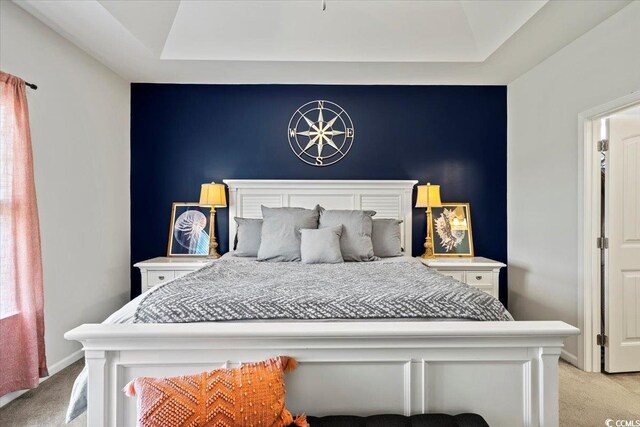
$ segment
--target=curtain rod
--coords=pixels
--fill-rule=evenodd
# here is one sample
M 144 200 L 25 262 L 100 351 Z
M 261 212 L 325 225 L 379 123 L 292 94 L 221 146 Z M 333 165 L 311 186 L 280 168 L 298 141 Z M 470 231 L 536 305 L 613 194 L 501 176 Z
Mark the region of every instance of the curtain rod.
M 37 90 L 38 86 L 36 85 L 25 81 L 25 85 L 29 87 L 34 90 Z

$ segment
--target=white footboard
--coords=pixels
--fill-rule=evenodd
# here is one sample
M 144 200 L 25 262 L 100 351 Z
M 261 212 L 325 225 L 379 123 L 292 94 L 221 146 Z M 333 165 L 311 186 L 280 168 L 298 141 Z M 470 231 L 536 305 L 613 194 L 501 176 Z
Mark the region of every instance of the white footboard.
M 482 415 L 491 426 L 558 426 L 558 358 L 565 338 L 580 333 L 577 329 L 562 322 L 414 322 L 228 323 L 176 324 L 86 324 L 66 333 L 65 338 L 82 342 L 89 371 L 88 400 L 88 426 L 135 426 L 135 401 L 120 391 L 128 381 L 139 376 L 168 376 L 192 373 L 221 366 L 262 359 L 277 355 L 291 355 L 299 361 L 299 368 L 287 377 L 287 405 L 294 412 L 303 412 L 310 415 L 346 414 L 365 415 L 388 413 L 410 414 L 443 412 L 448 413 L 474 412 Z

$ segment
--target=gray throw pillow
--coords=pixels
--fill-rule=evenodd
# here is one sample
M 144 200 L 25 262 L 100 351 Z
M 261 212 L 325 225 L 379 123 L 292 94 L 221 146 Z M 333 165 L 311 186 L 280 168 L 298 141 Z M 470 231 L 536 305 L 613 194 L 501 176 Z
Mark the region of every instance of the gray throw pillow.
M 373 219 L 372 235 L 371 236 L 374 254 L 379 257 L 394 257 L 402 255 L 401 238 L 401 226 L 402 220 L 390 219 Z
M 236 217 L 234 218 L 237 224 L 237 226 L 234 253 L 235 256 L 244 257 L 257 257 L 259 247 L 261 240 L 261 233 L 263 221 L 262 219 L 255 219 Z
M 320 215 L 319 228 L 324 228 L 333 227 L 342 224 L 343 228 L 342 234 L 340 238 L 340 248 L 344 261 L 372 261 L 377 259 L 374 253 L 371 239 L 372 227 L 372 217 L 377 212 L 373 211 L 351 210 L 326 210 L 320 207 Z
M 261 205 L 263 220 L 261 236 L 261 242 L 259 247 L 257 259 L 261 261 L 300 261 L 301 257 L 300 250 L 301 241 L 300 232 L 301 229 L 318 229 L 318 224 L 319 212 L 317 207 L 313 210 L 301 208 L 269 208 Z
M 344 262 L 340 248 L 340 237 L 342 234 L 342 225 L 321 229 L 301 229 L 301 261 L 308 264 L 323 263 L 340 263 Z

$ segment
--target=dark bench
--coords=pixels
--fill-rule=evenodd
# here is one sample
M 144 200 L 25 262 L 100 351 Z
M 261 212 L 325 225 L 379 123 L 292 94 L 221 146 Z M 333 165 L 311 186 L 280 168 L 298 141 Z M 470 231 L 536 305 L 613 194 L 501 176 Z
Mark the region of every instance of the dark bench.
M 366 417 L 348 416 L 334 416 L 316 417 L 308 416 L 307 419 L 311 427 L 489 427 L 486 421 L 480 415 L 474 414 L 466 413 L 457 415 L 437 414 L 425 414 L 409 416 L 395 415 L 378 415 Z

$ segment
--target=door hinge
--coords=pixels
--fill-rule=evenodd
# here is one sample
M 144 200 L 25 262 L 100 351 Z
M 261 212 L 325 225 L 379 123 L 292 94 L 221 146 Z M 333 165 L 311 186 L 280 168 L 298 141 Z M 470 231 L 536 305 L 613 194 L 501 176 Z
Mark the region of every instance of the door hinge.
M 599 140 L 597 143 L 597 150 L 600 152 L 605 152 L 609 150 L 609 141 L 606 139 L 602 139 L 604 140 Z
M 603 334 L 598 334 L 597 337 L 597 345 L 600 346 L 608 346 L 608 336 L 607 336 Z
M 602 249 L 608 249 L 609 245 L 609 241 L 608 238 L 604 237 L 598 237 L 597 240 L 597 248 Z

